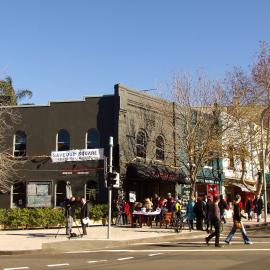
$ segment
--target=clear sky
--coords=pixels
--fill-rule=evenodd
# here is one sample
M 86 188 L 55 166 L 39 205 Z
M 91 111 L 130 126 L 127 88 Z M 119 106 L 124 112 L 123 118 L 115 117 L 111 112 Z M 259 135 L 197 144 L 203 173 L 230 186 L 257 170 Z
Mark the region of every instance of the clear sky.
M 248 67 L 259 48 L 259 41 L 263 40 L 270 43 L 270 0 L 128 0 L 0 0 L 0 76 L 12 75 L 15 88 L 30 88 L 34 94 L 32 101 L 36 104 L 47 104 L 49 100 L 65 100 L 80 99 L 84 96 L 112 94 L 114 84 L 121 83 L 136 89 L 152 89 L 170 80 L 174 71 L 188 71 L 193 74 L 197 69 L 202 69 L 213 78 L 222 78 L 225 71 L 235 66 Z

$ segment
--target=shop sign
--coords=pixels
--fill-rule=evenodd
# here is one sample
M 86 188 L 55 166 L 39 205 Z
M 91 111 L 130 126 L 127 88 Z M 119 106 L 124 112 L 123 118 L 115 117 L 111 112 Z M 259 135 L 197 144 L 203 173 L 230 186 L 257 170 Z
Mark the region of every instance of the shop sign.
M 51 159 L 53 163 L 60 162 L 73 161 L 77 161 L 96 160 L 100 160 L 104 159 L 104 149 L 102 148 L 98 149 L 80 149 L 65 151 L 52 151 L 51 154 Z
M 135 203 L 136 201 L 136 192 L 134 191 L 130 191 L 129 194 L 129 202 Z

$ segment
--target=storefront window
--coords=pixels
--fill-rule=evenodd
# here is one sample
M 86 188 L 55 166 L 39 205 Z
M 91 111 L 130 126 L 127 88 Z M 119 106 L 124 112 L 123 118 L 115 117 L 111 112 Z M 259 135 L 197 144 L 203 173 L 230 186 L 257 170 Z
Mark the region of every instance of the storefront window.
M 51 199 L 51 182 L 28 182 L 27 185 L 27 207 L 51 207 L 52 203 Z
M 86 187 L 86 200 L 89 201 L 90 205 L 93 205 L 97 203 L 97 197 L 99 192 L 97 182 L 92 180 L 90 181 L 88 181 Z

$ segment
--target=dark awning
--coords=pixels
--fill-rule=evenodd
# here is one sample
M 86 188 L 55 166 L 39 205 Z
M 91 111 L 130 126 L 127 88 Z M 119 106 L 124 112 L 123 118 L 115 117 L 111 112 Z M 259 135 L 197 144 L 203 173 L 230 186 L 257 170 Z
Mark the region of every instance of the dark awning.
M 185 173 L 182 170 L 163 165 L 152 164 L 148 164 L 136 162 L 137 163 L 129 163 L 127 167 L 127 178 L 135 179 L 147 180 L 164 181 L 177 182 L 183 184 L 190 184 L 190 182 L 187 177 Z

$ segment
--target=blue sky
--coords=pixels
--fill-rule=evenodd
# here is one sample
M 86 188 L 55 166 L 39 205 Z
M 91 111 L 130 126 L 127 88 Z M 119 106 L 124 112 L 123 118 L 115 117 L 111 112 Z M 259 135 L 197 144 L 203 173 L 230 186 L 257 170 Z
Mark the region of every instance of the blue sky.
M 0 57 L 0 78 L 8 75 L 12 76 L 15 88 L 30 88 L 34 94 L 32 101 L 36 104 L 47 104 L 49 100 L 65 100 L 80 99 L 84 96 L 107 94 L 113 93 L 113 85 L 119 82 L 136 89 L 150 89 L 158 87 L 169 81 L 175 71 L 188 71 L 193 75 L 198 69 L 202 69 L 213 78 L 223 78 L 224 72 L 235 66 L 248 67 L 259 48 L 259 41 L 263 40 L 270 43 L 270 1 L 266 0 L 185 0 L 48 0 L 0 0 L 1 20 Z

